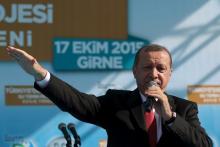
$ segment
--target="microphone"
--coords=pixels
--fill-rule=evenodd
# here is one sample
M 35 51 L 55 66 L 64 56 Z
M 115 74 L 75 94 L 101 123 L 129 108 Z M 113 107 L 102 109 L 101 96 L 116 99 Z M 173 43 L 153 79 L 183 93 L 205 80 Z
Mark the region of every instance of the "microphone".
M 159 86 L 156 81 L 150 81 L 147 85 L 148 89 L 150 87 L 157 86 L 158 87 Z M 158 98 L 150 96 L 148 96 L 148 98 L 154 100 L 152 101 L 157 102 L 158 100 Z
M 150 87 L 155 86 L 159 86 L 156 81 L 151 81 L 149 82 L 148 82 L 147 86 Z
M 150 112 L 152 110 L 154 103 L 156 103 L 158 100 L 158 98 L 151 96 L 148 95 L 147 98 L 147 100 L 144 104 L 145 111 Z M 154 86 L 158 86 L 157 82 L 153 81 L 149 81 L 147 84 L 147 88 L 153 87 Z
M 67 127 L 68 127 L 68 128 L 72 134 L 75 140 L 74 147 L 78 147 L 78 144 L 80 146 L 81 145 L 81 141 L 79 136 L 76 131 L 75 126 L 73 123 L 69 123 Z
M 64 136 L 64 138 L 65 138 L 67 142 L 66 147 L 72 147 L 71 138 L 66 128 L 66 124 L 64 123 L 60 123 L 58 126 L 58 127 L 62 132 Z

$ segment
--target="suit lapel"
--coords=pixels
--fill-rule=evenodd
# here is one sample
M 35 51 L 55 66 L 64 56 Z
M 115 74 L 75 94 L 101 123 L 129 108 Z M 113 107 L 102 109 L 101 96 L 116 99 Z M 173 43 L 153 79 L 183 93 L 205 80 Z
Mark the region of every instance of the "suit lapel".
M 176 106 L 174 102 L 174 100 L 172 96 L 167 94 L 168 93 L 165 93 L 168 98 L 168 101 L 171 107 L 172 112 L 173 111 L 176 111 Z
M 130 109 L 132 114 L 135 119 L 136 123 L 137 123 L 138 127 L 144 130 L 146 129 L 144 117 L 144 109 L 140 95 L 138 89 L 135 90 L 131 92 L 133 93 L 131 94 L 128 102 L 128 106 Z

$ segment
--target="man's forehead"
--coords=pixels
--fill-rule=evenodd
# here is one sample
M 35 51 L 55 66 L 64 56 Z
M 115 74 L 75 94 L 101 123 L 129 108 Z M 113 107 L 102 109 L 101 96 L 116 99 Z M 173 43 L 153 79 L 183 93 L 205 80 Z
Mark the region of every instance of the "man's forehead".
M 163 51 L 145 51 L 140 54 L 144 56 L 141 57 L 148 56 L 148 58 L 153 58 L 157 59 L 166 58 L 170 59 L 169 54 L 167 52 Z
M 161 64 L 165 62 L 170 63 L 170 58 L 168 53 L 164 51 L 145 51 L 141 53 L 141 60 L 147 62 L 154 62 L 161 63 Z

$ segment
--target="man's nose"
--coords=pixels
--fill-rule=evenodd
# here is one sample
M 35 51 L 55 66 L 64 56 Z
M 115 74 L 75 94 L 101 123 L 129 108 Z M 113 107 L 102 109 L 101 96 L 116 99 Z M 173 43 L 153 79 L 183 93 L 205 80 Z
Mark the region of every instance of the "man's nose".
M 152 68 L 151 73 L 151 77 L 154 79 L 158 77 L 158 72 L 156 68 Z

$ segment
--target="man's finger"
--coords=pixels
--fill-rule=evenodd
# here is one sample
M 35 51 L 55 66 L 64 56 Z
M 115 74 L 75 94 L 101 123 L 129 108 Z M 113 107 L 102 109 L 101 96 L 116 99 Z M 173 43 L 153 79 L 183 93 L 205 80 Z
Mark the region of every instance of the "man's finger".
M 15 48 L 11 46 L 9 46 L 5 49 L 10 52 L 14 52 L 15 50 Z
M 10 46 L 9 46 L 5 49 L 7 49 L 9 55 L 10 55 L 17 60 L 21 60 L 21 59 L 25 58 L 29 60 L 32 60 L 33 57 L 28 54 L 24 51 Z
M 22 55 L 24 54 L 24 51 L 14 47 L 10 46 L 9 46 L 6 48 L 8 52 L 16 54 L 21 56 Z

